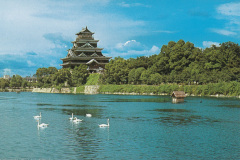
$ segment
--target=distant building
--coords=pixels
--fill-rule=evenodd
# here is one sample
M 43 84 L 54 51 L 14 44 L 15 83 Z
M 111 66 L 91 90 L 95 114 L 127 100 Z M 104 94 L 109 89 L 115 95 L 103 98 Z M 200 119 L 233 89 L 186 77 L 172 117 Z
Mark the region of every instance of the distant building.
M 28 81 L 29 82 L 35 82 L 33 83 L 37 82 L 37 78 L 36 75 L 31 76 L 33 77 L 29 76 L 27 76 L 22 79 L 24 79 Z M 4 75 L 3 78 L 9 80 L 11 80 L 12 76 L 11 78 L 9 75 Z
M 11 79 L 10 75 L 4 75 L 3 78 L 9 80 Z
M 37 82 L 37 77 L 35 76 L 30 77 L 32 76 L 25 76 L 27 77 L 23 78 L 29 82 L 30 82 L 34 83 Z
M 61 59 L 64 63 L 60 65 L 64 68 L 75 68 L 73 67 L 78 66 L 81 64 L 86 64 L 88 67 L 88 71 L 91 73 L 102 72 L 104 69 L 106 64 L 108 64 L 111 57 L 107 57 L 103 56 L 102 52 L 103 48 L 99 48 L 98 49 L 97 44 L 99 40 L 94 40 L 93 35 L 94 33 L 88 30 L 88 28 L 87 27 L 82 29 L 79 33 L 76 33 L 77 37 L 75 41 L 72 41 L 73 45 L 72 49 L 69 49 L 66 57 Z
M 183 91 L 173 91 L 172 96 L 171 94 L 172 98 L 172 102 L 175 103 L 184 102 L 184 97 L 185 99 L 186 95 Z

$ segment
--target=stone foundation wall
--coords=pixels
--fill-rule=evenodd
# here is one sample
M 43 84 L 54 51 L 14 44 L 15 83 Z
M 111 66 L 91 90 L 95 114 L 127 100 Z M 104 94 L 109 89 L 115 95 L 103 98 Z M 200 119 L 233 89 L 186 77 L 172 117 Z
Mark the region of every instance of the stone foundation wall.
M 47 93 L 71 93 L 71 92 L 70 88 L 62 88 L 59 90 L 55 88 L 34 88 L 32 92 Z M 76 94 L 76 89 L 74 89 L 74 90 Z
M 47 93 L 72 93 L 76 94 L 76 88 L 75 86 L 72 92 L 70 89 L 71 88 L 62 88 L 59 90 L 55 88 L 34 88 L 32 92 Z M 99 86 L 97 85 L 87 85 L 89 86 L 85 86 L 84 93 L 87 94 L 97 94 L 99 93 L 98 89 L 99 91 Z
M 87 85 L 89 86 L 85 86 L 85 88 L 84 93 L 87 94 L 98 94 L 99 93 L 98 89 L 99 91 L 99 85 Z

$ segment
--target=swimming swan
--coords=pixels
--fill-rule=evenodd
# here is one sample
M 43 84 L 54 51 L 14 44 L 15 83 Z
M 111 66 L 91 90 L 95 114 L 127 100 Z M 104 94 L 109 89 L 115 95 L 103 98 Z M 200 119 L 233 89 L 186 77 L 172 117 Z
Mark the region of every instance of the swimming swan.
M 76 116 L 73 120 L 73 122 L 76 122 L 74 123 L 78 122 L 82 122 L 83 120 L 82 119 L 78 119 Z
M 69 118 L 69 120 L 73 120 L 73 114 L 72 112 L 72 117 Z
M 40 115 L 34 116 L 33 115 L 34 119 L 37 119 L 41 118 L 41 113 L 40 111 Z
M 86 114 L 86 117 L 92 117 L 92 115 L 90 114 Z
M 109 123 L 109 119 L 107 119 L 107 124 L 100 124 L 99 127 L 109 127 L 110 126 Z
M 50 124 L 47 124 L 43 123 L 39 124 L 39 119 L 38 121 L 38 129 L 39 127 L 42 128 L 46 127 Z

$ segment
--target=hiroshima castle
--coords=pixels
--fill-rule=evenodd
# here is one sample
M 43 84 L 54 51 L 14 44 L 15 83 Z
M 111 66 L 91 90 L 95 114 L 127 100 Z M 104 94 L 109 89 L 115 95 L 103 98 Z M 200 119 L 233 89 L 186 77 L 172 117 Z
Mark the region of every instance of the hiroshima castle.
M 60 65 L 64 68 L 72 68 L 72 70 L 75 66 L 79 66 L 81 64 L 85 64 L 88 66 L 87 70 L 91 73 L 98 73 L 103 71 L 105 67 L 105 65 L 109 63 L 109 59 L 111 59 L 111 57 L 107 57 L 103 56 L 102 52 L 103 48 L 99 48 L 98 49 L 97 44 L 99 40 L 94 40 L 93 35 L 95 33 L 91 32 L 87 27 L 82 29 L 79 33 L 76 33 L 77 37 L 75 41 L 72 41 L 73 45 L 72 49 L 69 49 L 66 57 L 61 59 L 64 63 Z

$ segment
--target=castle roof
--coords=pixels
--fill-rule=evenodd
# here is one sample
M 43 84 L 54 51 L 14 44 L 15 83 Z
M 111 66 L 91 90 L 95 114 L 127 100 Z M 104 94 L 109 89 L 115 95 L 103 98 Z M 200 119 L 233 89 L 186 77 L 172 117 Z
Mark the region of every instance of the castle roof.
M 78 35 L 87 33 L 94 34 L 94 33 L 89 30 L 88 31 L 87 25 L 85 29 L 84 26 L 81 31 L 75 34 Z
M 90 61 L 85 64 L 90 64 L 94 62 L 99 64 L 99 62 L 94 59 L 91 59 Z

